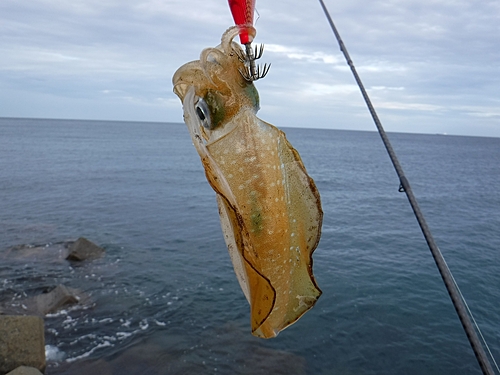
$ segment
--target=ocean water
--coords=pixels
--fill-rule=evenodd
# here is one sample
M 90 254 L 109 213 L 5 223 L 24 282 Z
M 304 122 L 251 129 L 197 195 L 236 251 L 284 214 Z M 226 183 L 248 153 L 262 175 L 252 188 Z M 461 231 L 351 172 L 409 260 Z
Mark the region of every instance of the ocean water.
M 332 130 L 284 129 L 320 190 L 324 214 L 323 236 L 314 256 L 314 273 L 323 294 L 314 308 L 273 340 L 256 339 L 250 334 L 249 307 L 237 283 L 222 236 L 214 194 L 205 179 L 201 164 L 184 124 L 18 119 L 0 119 L 0 306 L 21 306 L 25 299 L 61 284 L 78 289 L 89 302 L 45 317 L 48 364 L 47 374 L 360 374 L 477 374 L 481 373 L 409 205 L 377 133 Z M 500 139 L 489 138 L 391 133 L 390 138 L 435 237 L 497 360 L 500 356 Z M 61 259 L 58 250 L 62 242 L 84 236 L 106 249 L 105 257 L 76 267 Z M 36 248 L 11 249 L 17 245 L 32 245 Z

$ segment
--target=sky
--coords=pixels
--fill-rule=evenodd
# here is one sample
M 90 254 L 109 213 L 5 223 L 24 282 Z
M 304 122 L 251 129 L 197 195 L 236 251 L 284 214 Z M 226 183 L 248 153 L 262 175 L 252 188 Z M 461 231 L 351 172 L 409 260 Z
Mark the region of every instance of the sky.
M 218 46 L 222 34 L 233 22 L 226 0 L 0 0 L 0 117 L 21 117 L 168 122 L 182 122 L 182 104 L 172 91 L 171 77 L 177 69 L 186 62 L 198 59 L 203 48 Z M 386 130 L 400 132 L 500 137 L 500 0 L 324 0 Z M 279 127 L 301 127 L 358 130 L 376 130 L 365 104 L 317 0 L 256 0 L 256 44 L 263 43 L 265 48 L 261 63 L 272 63 L 270 74 L 255 83 L 261 99 L 258 117 Z

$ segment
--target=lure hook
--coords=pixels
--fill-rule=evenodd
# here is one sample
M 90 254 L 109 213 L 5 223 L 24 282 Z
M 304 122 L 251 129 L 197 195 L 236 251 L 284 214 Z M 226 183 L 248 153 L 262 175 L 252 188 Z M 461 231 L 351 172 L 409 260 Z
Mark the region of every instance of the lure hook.
M 241 51 L 238 55 L 240 61 L 244 62 L 246 68 L 245 70 L 239 69 L 240 73 L 243 77 L 243 78 L 249 82 L 252 82 L 265 77 L 269 71 L 271 64 L 265 63 L 263 67 L 256 65 L 255 61 L 261 58 L 263 54 L 264 49 L 264 45 L 256 46 L 252 49 L 251 43 L 245 43 L 245 52 Z

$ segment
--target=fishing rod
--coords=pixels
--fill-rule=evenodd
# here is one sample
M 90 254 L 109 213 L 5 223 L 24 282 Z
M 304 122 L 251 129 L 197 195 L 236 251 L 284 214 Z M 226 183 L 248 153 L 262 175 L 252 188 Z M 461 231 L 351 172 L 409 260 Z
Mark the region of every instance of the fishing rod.
M 325 5 L 323 0 L 319 1 L 338 42 L 341 50 L 350 68 L 359 87 L 380 135 L 400 180 L 399 192 L 405 192 L 440 273 L 472 348 L 484 375 L 495 375 L 492 367 L 474 328 L 459 290 L 439 248 L 435 242 L 431 232 L 421 211 L 408 180 L 405 176 L 404 172 L 381 123 L 354 65 L 341 38 Z

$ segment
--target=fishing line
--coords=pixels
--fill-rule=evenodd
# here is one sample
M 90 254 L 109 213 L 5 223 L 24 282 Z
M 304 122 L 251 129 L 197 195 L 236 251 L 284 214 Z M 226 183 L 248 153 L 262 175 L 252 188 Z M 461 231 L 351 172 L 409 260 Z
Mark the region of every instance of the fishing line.
M 467 311 L 471 312 L 466 305 L 465 301 L 435 241 L 417 202 L 409 182 L 405 175 L 403 170 L 382 125 L 360 78 L 343 42 L 323 1 L 319 0 L 321 6 L 336 38 L 361 92 L 395 169 L 400 180 L 400 186 L 399 191 L 405 192 L 425 238 L 442 278 L 466 334 L 483 373 L 486 375 L 495 375 L 492 367 L 475 330 Z M 479 328 L 476 323 L 477 330 L 480 332 Z
M 491 359 L 492 359 L 494 365 L 499 374 L 500 374 L 500 369 L 486 341 L 478 324 L 463 295 L 452 273 L 450 271 L 450 274 L 456 287 L 467 310 L 481 338 L 481 339 L 485 346 Z M 448 266 L 445 260 L 447 268 Z

